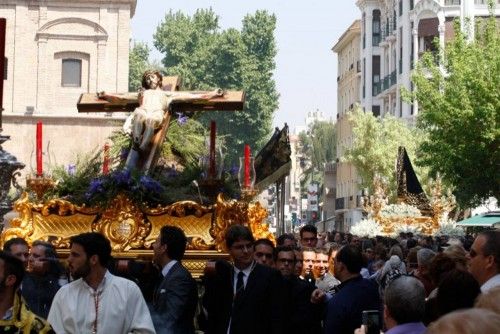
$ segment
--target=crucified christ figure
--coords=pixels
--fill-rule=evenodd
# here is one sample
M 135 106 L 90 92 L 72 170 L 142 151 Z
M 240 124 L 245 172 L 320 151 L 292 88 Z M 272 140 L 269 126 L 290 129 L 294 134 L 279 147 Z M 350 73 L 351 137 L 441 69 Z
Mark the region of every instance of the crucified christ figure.
M 165 117 L 169 112 L 169 107 L 172 102 L 183 101 L 208 100 L 217 97 L 221 97 L 225 94 L 219 89 L 209 92 L 200 93 L 169 91 L 161 90 L 162 76 L 158 71 L 146 71 L 143 76 L 142 83 L 143 89 L 138 95 L 139 105 L 127 119 L 123 127 L 124 132 L 132 136 L 133 142 L 132 149 L 127 159 L 126 168 L 130 169 L 137 165 L 138 155 L 148 151 L 151 145 L 151 140 L 156 130 L 160 128 L 164 122 Z M 113 103 L 118 103 L 137 99 L 137 95 L 132 93 L 122 94 L 109 94 L 101 93 L 98 97 Z M 168 124 L 163 125 L 168 127 Z

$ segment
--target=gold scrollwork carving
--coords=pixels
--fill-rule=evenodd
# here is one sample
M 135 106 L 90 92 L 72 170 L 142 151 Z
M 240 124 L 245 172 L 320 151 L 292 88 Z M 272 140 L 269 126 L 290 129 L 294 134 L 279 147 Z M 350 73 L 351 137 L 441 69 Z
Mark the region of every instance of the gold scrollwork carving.
M 188 250 L 211 254 L 224 252 L 225 241 L 224 237 L 228 227 L 235 224 L 248 226 L 256 238 L 268 238 L 274 241 L 274 237 L 263 222 L 267 215 L 266 210 L 249 199 L 237 201 L 223 199 L 222 194 L 218 196 L 216 204 L 211 206 L 204 206 L 192 201 L 182 201 L 163 207 L 149 208 L 145 205 L 139 207 L 124 195 L 118 195 L 106 208 L 79 206 L 63 199 L 54 199 L 43 203 L 30 201 L 28 193 L 23 193 L 19 200 L 14 203 L 14 210 L 19 213 L 19 217 L 12 220 L 9 227 L 1 233 L 0 245 L 12 237 L 22 237 L 30 243 L 38 239 L 49 241 L 60 250 L 68 249 L 70 237 L 76 234 L 93 231 L 102 233 L 110 240 L 114 254 L 130 257 L 139 256 L 151 256 L 151 245 L 159 235 L 161 227 L 166 224 L 177 226 L 184 230 L 189 240 Z
M 103 213 L 101 218 L 97 223 L 92 226 L 92 230 L 96 232 L 100 232 L 110 240 L 113 251 L 125 251 L 134 248 L 141 248 L 144 244 L 145 239 L 149 234 L 151 230 L 151 223 L 147 220 L 145 216 L 131 200 L 120 193 L 111 203 Z

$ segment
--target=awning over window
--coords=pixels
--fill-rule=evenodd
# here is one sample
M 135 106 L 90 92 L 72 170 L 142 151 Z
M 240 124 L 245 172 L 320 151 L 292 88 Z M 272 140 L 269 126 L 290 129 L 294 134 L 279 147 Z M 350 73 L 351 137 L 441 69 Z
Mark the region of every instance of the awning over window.
M 476 226 L 485 227 L 500 227 L 500 211 L 496 211 L 494 212 L 490 212 L 480 215 L 479 215 L 457 222 L 457 226 L 472 227 Z

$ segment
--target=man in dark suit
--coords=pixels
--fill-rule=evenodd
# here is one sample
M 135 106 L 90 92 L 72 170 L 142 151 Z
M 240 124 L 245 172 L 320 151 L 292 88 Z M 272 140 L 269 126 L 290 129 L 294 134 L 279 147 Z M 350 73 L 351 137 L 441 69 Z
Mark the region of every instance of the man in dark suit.
M 275 259 L 276 267 L 281 273 L 284 279 L 284 286 L 287 294 L 287 298 L 284 304 L 286 310 L 287 318 L 285 324 L 286 334 L 317 334 L 322 333 L 321 322 L 324 311 L 324 304 L 312 304 L 310 300 L 310 296 L 315 289 L 315 285 L 299 278 L 295 273 L 295 264 L 296 260 L 294 248 L 287 246 L 277 246 L 275 254 Z
M 334 262 L 334 274 L 342 283 L 335 288 L 338 290 L 328 302 L 324 324 L 325 330 L 325 334 L 350 334 L 362 324 L 362 312 L 365 310 L 380 310 L 380 302 L 377 285 L 372 281 L 361 277 L 360 273 L 363 263 L 363 258 L 359 248 L 352 246 L 344 246 L 337 252 Z
M 181 263 L 186 247 L 187 241 L 185 234 L 180 228 L 173 226 L 163 226 L 157 239 L 153 245 L 154 253 L 153 262 L 161 269 L 162 279 L 154 293 L 151 314 L 155 328 L 157 333 L 172 334 L 185 334 L 194 333 L 194 316 L 197 303 L 197 288 L 196 283 L 187 269 Z
M 274 269 L 255 263 L 253 256 L 253 245 L 254 239 L 250 229 L 241 225 L 232 225 L 226 233 L 226 247 L 233 261 L 233 265 L 223 261 L 216 262 L 214 274 L 205 276 L 205 284 L 204 307 L 207 317 L 207 334 L 274 334 L 283 333 L 284 305 L 285 297 L 283 291 L 282 278 L 279 272 Z

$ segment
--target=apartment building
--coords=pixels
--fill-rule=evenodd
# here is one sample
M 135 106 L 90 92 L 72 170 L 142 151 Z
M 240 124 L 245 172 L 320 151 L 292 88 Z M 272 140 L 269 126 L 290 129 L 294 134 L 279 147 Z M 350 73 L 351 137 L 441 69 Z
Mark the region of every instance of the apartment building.
M 352 127 L 348 120 L 348 114 L 358 103 L 365 112 L 371 112 L 376 116 L 392 115 L 404 119 L 410 123 L 414 122 L 418 109 L 417 103 L 409 104 L 402 101 L 400 92 L 402 87 L 412 90 L 411 73 L 414 65 L 425 51 L 436 51 L 433 41 L 437 38 L 441 47 L 454 36 L 454 20 L 458 18 L 463 25 L 467 17 L 473 28 L 475 18 L 489 16 L 487 0 L 359 0 L 355 2 L 361 12 L 361 19 L 354 22 L 340 38 L 332 50 L 338 55 L 337 100 L 337 166 L 335 210 L 335 228 L 347 232 L 350 226 L 361 219 L 359 178 L 353 165 L 340 161 L 346 149 L 353 143 Z M 496 15 L 500 15 L 500 5 L 495 10 Z M 473 29 L 467 32 L 473 34 Z
M 400 91 L 401 86 L 412 90 L 410 75 L 414 65 L 425 51 L 435 51 L 434 39 L 438 38 L 441 48 L 454 34 L 454 21 L 457 17 L 463 24 L 465 18 L 470 18 L 473 28 L 475 17 L 488 17 L 487 0 L 357 0 L 356 5 L 361 9 L 361 55 L 362 69 L 361 94 L 360 98 L 362 107 L 377 116 L 389 114 L 409 121 L 413 121 L 418 112 L 418 106 L 414 104 L 409 104 L 402 101 Z M 500 12 L 500 8 L 495 8 L 497 16 Z
M 359 191 L 358 187 L 359 181 L 356 169 L 351 163 L 342 162 L 341 158 L 344 154 L 345 150 L 352 145 L 353 137 L 352 127 L 349 120 L 349 114 L 360 102 L 360 88 L 362 64 L 360 59 L 361 37 L 361 20 L 356 20 L 351 25 L 341 36 L 332 49 L 337 55 L 338 60 L 337 95 L 337 111 L 336 134 L 337 138 L 336 181 L 335 208 L 335 230 L 348 231 L 350 225 L 360 220 L 363 215 L 359 207 Z

